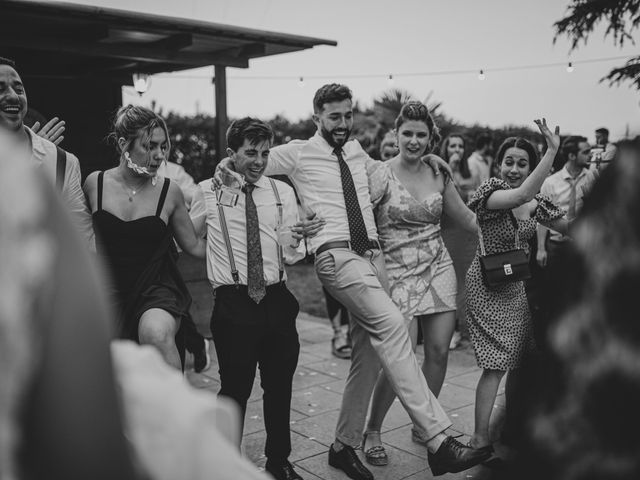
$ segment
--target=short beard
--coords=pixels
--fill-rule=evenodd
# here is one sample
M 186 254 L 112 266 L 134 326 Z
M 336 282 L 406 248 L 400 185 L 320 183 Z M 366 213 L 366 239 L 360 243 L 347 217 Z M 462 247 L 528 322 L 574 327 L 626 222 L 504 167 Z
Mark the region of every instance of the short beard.
M 331 146 L 335 148 L 342 147 L 348 140 L 351 134 L 351 130 L 346 130 L 345 140 L 341 143 L 337 145 L 331 133 L 322 126 L 320 128 L 321 133 L 323 137 L 329 144 Z

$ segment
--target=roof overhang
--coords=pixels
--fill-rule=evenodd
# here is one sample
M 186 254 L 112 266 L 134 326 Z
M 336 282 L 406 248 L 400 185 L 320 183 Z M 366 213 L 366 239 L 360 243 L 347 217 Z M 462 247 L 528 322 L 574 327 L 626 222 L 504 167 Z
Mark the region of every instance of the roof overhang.
M 284 34 L 193 20 L 53 1 L 0 0 L 0 13 L 3 25 L 0 31 L 0 55 L 16 59 L 22 75 L 48 78 L 74 78 L 93 77 L 108 78 L 121 83 L 131 83 L 131 73 L 138 72 L 150 74 L 183 70 L 213 65 L 248 68 L 250 59 L 309 49 L 317 45 L 337 46 L 337 42 L 324 39 Z

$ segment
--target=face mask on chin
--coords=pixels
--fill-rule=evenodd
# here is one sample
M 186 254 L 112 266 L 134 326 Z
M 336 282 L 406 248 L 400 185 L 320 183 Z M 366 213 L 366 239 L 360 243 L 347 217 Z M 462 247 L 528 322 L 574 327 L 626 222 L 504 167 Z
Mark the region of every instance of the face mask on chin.
M 131 170 L 137 174 L 152 178 L 152 183 L 155 187 L 157 180 L 157 172 L 151 172 L 145 167 L 141 167 L 132 161 L 129 155 L 125 155 L 127 162 L 127 167 Z

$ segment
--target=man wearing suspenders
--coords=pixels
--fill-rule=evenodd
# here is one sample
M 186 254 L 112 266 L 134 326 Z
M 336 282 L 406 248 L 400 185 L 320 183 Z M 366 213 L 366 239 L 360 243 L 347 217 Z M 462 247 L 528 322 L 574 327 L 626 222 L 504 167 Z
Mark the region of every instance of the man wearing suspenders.
M 211 330 L 218 359 L 221 382 L 220 394 L 234 399 L 240 405 L 243 419 L 254 381 L 256 366 L 260 368 L 265 425 L 267 434 L 265 452 L 267 458 L 266 469 L 276 479 L 301 479 L 287 460 L 291 451 L 290 430 L 290 410 L 293 376 L 298 362 L 299 344 L 295 323 L 299 308 L 298 302 L 286 286 L 283 262 L 292 263 L 304 257 L 304 247 L 300 245 L 301 234 L 292 232 L 280 246 L 278 231 L 283 227 L 301 231 L 294 190 L 286 184 L 263 176 L 273 138 L 271 126 L 259 120 L 246 117 L 232 123 L 227 132 L 227 152 L 238 173 L 244 176 L 245 185 L 239 193 L 235 207 L 221 204 L 222 191 L 214 187 L 211 179 L 200 182 L 206 200 L 207 250 L 207 273 L 216 297 L 211 323 Z

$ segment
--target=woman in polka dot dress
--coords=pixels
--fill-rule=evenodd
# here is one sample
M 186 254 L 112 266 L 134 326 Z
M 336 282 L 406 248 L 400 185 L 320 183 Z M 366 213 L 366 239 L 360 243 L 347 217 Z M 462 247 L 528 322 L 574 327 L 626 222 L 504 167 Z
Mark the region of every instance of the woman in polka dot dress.
M 454 185 L 445 175 L 437 175 L 422 159 L 439 141 L 437 128 L 426 106 L 422 102 L 412 101 L 404 105 L 395 123 L 399 154 L 390 160 L 369 165 L 369 184 L 372 203 L 375 207 L 376 221 L 389 279 L 390 296 L 405 316 L 414 348 L 417 342 L 417 321 L 423 328 L 425 359 L 422 368 L 431 391 L 438 397 L 446 372 L 449 345 L 455 326 L 457 281 L 452 261 L 440 235 L 440 218 L 443 210 L 460 226 L 476 233 L 475 215 L 465 206 Z M 385 416 L 395 397 L 392 387 L 385 376 L 381 374 L 374 390 L 370 415 L 365 435 L 364 450 L 366 460 L 373 465 L 383 465 L 389 462 L 381 442 L 380 431 Z M 424 437 L 417 431 L 418 439 Z
M 559 127 L 551 132 L 544 119 L 535 121 L 547 142 L 547 151 L 537 166 L 538 155 L 535 147 L 525 139 L 513 137 L 506 139 L 499 148 L 496 159 L 500 167 L 500 178 L 491 178 L 483 183 L 472 197 L 468 205 L 476 214 L 481 229 L 487 255 L 515 249 L 515 239 L 514 216 L 517 223 L 521 246 L 526 249 L 528 240 L 535 235 L 537 221 L 552 229 L 566 234 L 568 226 L 564 213 L 545 197 L 537 194 L 543 181 L 547 177 L 560 144 Z M 487 287 L 483 281 L 478 250 L 466 276 L 467 301 L 466 318 L 478 363 L 483 370 L 476 389 L 475 418 L 475 429 L 469 446 L 492 450 L 488 433 L 490 417 L 500 382 L 506 371 L 517 370 L 524 352 L 533 346 L 529 309 L 523 282 L 515 282 L 497 287 Z

